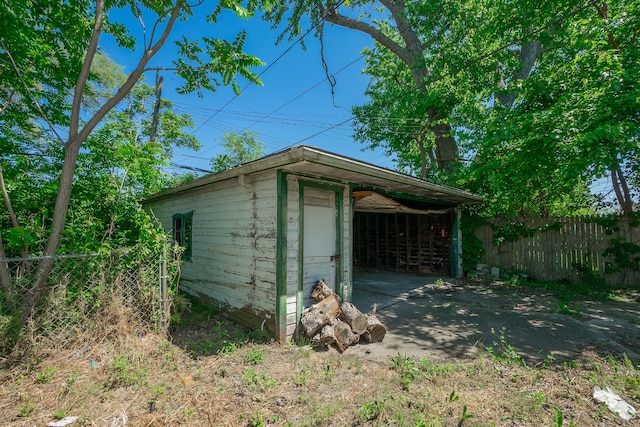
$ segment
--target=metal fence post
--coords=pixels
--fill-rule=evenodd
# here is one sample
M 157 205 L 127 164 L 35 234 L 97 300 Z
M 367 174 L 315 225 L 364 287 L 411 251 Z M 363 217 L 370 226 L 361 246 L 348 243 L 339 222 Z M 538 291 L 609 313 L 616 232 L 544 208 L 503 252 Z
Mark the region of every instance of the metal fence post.
M 162 327 L 165 328 L 168 326 L 169 316 L 168 291 L 168 278 L 167 257 L 167 253 L 166 246 L 164 246 L 160 265 L 160 291 L 161 299 L 160 303 L 162 312 Z

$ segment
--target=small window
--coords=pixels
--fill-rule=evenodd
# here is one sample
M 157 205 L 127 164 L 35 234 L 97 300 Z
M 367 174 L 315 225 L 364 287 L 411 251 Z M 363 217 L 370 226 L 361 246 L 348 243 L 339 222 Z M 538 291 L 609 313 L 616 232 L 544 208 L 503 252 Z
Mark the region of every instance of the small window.
M 176 243 L 185 249 L 184 250 L 181 257 L 185 260 L 191 260 L 192 254 L 192 234 L 193 212 L 182 214 L 177 214 L 173 215 L 173 238 Z

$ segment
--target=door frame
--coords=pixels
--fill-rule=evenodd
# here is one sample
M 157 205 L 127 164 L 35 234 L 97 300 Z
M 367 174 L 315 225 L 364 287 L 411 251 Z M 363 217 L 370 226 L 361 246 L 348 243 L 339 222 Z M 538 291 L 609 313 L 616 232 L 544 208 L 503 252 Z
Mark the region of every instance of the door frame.
M 297 303 L 297 321 L 299 321 L 304 307 L 303 283 L 304 279 L 304 189 L 308 187 L 331 191 L 335 193 L 335 220 L 336 242 L 335 246 L 338 257 L 336 261 L 336 265 L 335 290 L 339 297 L 343 300 L 344 264 L 344 232 L 343 228 L 344 208 L 344 187 L 321 182 L 304 180 L 300 179 L 298 182 L 299 217 L 298 222 L 298 280 Z

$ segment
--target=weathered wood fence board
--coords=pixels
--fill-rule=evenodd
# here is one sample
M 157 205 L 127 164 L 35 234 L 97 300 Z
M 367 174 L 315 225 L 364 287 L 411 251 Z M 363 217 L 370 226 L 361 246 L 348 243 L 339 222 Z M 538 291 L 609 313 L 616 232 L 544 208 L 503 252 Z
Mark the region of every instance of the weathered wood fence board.
M 526 229 L 537 228 L 545 230 L 536 232 L 532 237 L 521 237 L 513 241 L 507 240 L 496 242 L 496 233 L 491 225 L 486 224 L 475 230 L 475 236 L 482 241 L 484 251 L 480 258 L 480 262 L 508 271 L 526 273 L 529 277 L 544 281 L 557 280 L 577 281 L 583 277 L 584 271 L 590 271 L 603 278 L 607 284 L 640 285 L 640 272 L 628 269 L 620 272 L 604 274 L 606 263 L 612 260 L 603 256 L 603 252 L 610 247 L 612 239 L 622 237 L 628 242 L 640 244 L 640 227 L 621 226 L 620 231 L 607 235 L 605 227 L 588 218 L 530 218 L 520 222 Z M 507 219 L 494 219 L 494 226 L 503 226 L 507 224 Z

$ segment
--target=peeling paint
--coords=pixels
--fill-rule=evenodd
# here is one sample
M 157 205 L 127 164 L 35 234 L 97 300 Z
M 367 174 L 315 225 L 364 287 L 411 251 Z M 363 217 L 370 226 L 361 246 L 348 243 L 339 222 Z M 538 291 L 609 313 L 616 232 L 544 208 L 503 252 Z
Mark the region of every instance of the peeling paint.
M 203 303 L 218 306 L 222 314 L 229 319 L 237 323 L 255 330 L 264 329 L 275 335 L 275 312 L 257 308 L 250 304 L 244 306 L 240 308 L 233 307 L 227 303 L 223 303 L 203 293 L 199 293 L 198 297 Z

